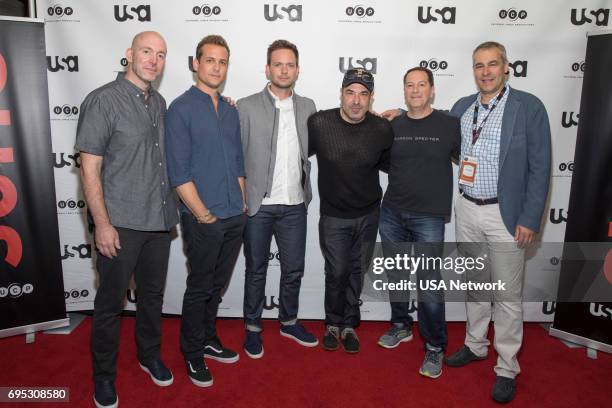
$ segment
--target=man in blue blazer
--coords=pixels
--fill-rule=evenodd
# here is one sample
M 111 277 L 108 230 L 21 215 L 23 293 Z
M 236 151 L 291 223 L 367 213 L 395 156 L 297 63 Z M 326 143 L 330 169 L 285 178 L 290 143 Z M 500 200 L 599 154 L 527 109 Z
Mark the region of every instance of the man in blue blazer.
M 487 333 L 492 314 L 495 332 L 494 345 L 499 358 L 495 367 L 496 381 L 492 391 L 492 398 L 499 403 L 510 402 L 515 396 L 515 378 L 520 370 L 517 359 L 523 336 L 522 315 L 522 289 L 524 270 L 524 247 L 534 241 L 539 230 L 549 188 L 551 151 L 549 120 L 544 104 L 534 95 L 511 88 L 507 83 L 508 63 L 505 47 L 497 42 L 484 42 L 473 51 L 473 73 L 479 93 L 462 98 L 453 106 L 451 113 L 460 118 L 462 136 L 459 179 L 459 193 L 455 210 L 457 243 L 473 243 L 459 246 L 466 255 L 477 256 L 487 252 L 488 266 L 486 280 L 505 282 L 506 289 L 493 294 L 493 305 L 489 294 L 468 291 L 466 332 L 465 345 L 446 359 L 449 366 L 458 367 L 486 358 L 489 344 Z

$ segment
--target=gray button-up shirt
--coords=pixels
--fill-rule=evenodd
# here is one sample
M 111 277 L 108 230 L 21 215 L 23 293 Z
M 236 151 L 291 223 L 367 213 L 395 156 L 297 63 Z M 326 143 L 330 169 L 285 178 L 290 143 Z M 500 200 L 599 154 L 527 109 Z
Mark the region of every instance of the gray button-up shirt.
M 165 100 L 160 94 L 151 88 L 146 102 L 144 92 L 123 77 L 121 72 L 116 80 L 95 90 L 88 95 L 81 106 L 75 148 L 80 151 L 103 157 L 101 176 L 104 200 L 112 226 L 144 231 L 159 231 L 168 230 L 178 223 L 176 199 L 169 185 L 167 176 L 164 150 L 164 117 L 166 110 Z

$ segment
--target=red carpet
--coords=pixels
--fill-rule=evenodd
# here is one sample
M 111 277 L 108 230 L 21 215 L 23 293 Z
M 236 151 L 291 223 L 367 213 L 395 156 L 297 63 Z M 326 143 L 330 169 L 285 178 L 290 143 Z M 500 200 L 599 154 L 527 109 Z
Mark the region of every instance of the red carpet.
M 134 318 L 124 318 L 116 384 L 121 407 L 416 407 L 465 407 L 496 406 L 489 396 L 494 380 L 495 353 L 491 348 L 488 360 L 457 369 L 445 367 L 442 376 L 435 380 L 422 377 L 417 373 L 423 357 L 422 342 L 418 334 L 411 343 L 402 343 L 397 349 L 387 350 L 376 345 L 377 338 L 387 327 L 386 323 L 365 322 L 358 330 L 362 351 L 356 355 L 348 355 L 344 351 L 328 352 L 319 347 L 309 350 L 278 334 L 279 324 L 275 321 L 266 321 L 263 335 L 265 354 L 261 360 L 251 360 L 241 350 L 239 362 L 228 365 L 209 360 L 208 365 L 214 377 L 214 387 L 201 389 L 194 386 L 187 377 L 178 344 L 179 318 L 165 318 L 163 322 L 164 333 L 162 355 L 175 377 L 174 385 L 166 388 L 156 387 L 137 365 L 133 332 Z M 526 324 L 523 349 L 519 359 L 523 373 L 517 379 L 518 392 L 512 406 L 565 407 L 612 407 L 612 356 L 599 352 L 597 360 L 587 359 L 585 349 L 571 349 L 550 336 L 537 324 Z M 87 318 L 70 336 L 37 334 L 35 343 L 27 345 L 23 336 L 0 340 L 0 386 L 70 386 L 70 404 L 0 404 L 1 407 L 48 406 L 93 406 L 89 338 L 91 319 Z M 240 350 L 243 338 L 242 320 L 222 320 L 218 322 L 219 334 L 226 346 Z M 464 323 L 449 323 L 449 350 L 454 351 L 463 343 Z M 304 322 L 306 326 L 321 339 L 324 325 L 320 322 Z

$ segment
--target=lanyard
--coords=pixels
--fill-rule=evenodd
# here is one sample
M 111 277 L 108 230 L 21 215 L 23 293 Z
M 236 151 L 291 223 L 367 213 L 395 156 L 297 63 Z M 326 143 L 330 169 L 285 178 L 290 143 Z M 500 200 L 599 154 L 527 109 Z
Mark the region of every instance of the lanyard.
M 477 126 L 479 106 L 480 105 L 477 99 L 476 104 L 474 110 L 472 132 L 472 147 L 476 143 L 487 120 L 491 113 L 495 108 L 503 97 L 506 91 L 506 87 L 504 87 L 495 99 L 490 108 L 486 116 L 479 126 Z

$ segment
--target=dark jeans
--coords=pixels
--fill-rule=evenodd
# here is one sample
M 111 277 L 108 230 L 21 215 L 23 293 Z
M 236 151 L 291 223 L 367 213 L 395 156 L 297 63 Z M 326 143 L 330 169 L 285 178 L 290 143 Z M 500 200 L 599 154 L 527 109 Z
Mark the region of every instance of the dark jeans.
M 377 209 L 371 213 L 358 218 L 346 219 L 321 215 L 319 222 L 319 236 L 321 249 L 325 260 L 325 324 L 334 326 L 355 328 L 360 324 L 360 297 L 367 264 L 364 260 L 371 261 L 371 254 L 364 254 L 362 259 L 362 242 L 376 242 L 379 213 Z
M 242 236 L 246 218 L 245 214 L 219 220 L 211 224 L 199 224 L 192 214 L 182 213 L 181 218 L 183 234 L 186 245 L 186 251 L 189 268 L 186 289 L 183 299 L 180 341 L 181 349 L 186 360 L 190 360 L 203 357 L 205 342 L 216 336 L 215 324 L 222 290 L 229 282 L 242 242 Z
M 385 256 L 393 256 L 411 249 L 412 245 L 408 246 L 404 243 L 413 242 L 414 256 L 441 257 L 444 239 L 445 221 L 444 217 L 436 217 L 413 213 L 396 213 L 382 205 L 379 228 Z M 420 333 L 427 343 L 435 347 L 445 349 L 447 344 L 447 329 L 445 317 L 444 291 L 424 291 L 418 290 L 418 317 Z M 398 325 L 409 327 L 413 324 L 413 320 L 409 313 L 409 303 L 406 298 L 402 301 L 394 301 L 391 295 L 391 323 Z M 419 268 L 416 272 L 417 276 L 417 282 L 421 280 L 434 280 L 439 281 L 441 277 L 439 269 L 424 270 Z M 390 281 L 398 281 L 400 277 L 391 273 L 387 275 Z M 392 244 L 403 243 L 400 249 Z
M 279 299 L 279 318 L 282 323 L 294 324 L 297 320 L 301 282 L 304 272 L 306 236 L 306 208 L 303 203 L 298 205 L 262 205 L 257 213 L 248 219 L 244 235 L 244 250 L 246 267 L 244 297 L 244 311 L 245 323 L 248 330 L 261 331 L 261 320 L 265 299 L 266 274 L 268 266 L 271 240 L 274 235 L 280 254 L 281 273 Z
M 95 297 L 91 340 L 94 380 L 116 380 L 116 362 L 119 345 L 120 325 L 120 316 L 124 308 L 127 290 L 133 273 L 137 287 L 136 331 L 137 354 L 139 361 L 146 362 L 159 358 L 161 339 L 161 314 L 171 240 L 169 232 L 145 232 L 121 228 L 117 228 L 121 247 L 114 258 L 108 258 L 98 253 L 96 263 L 100 284 Z

